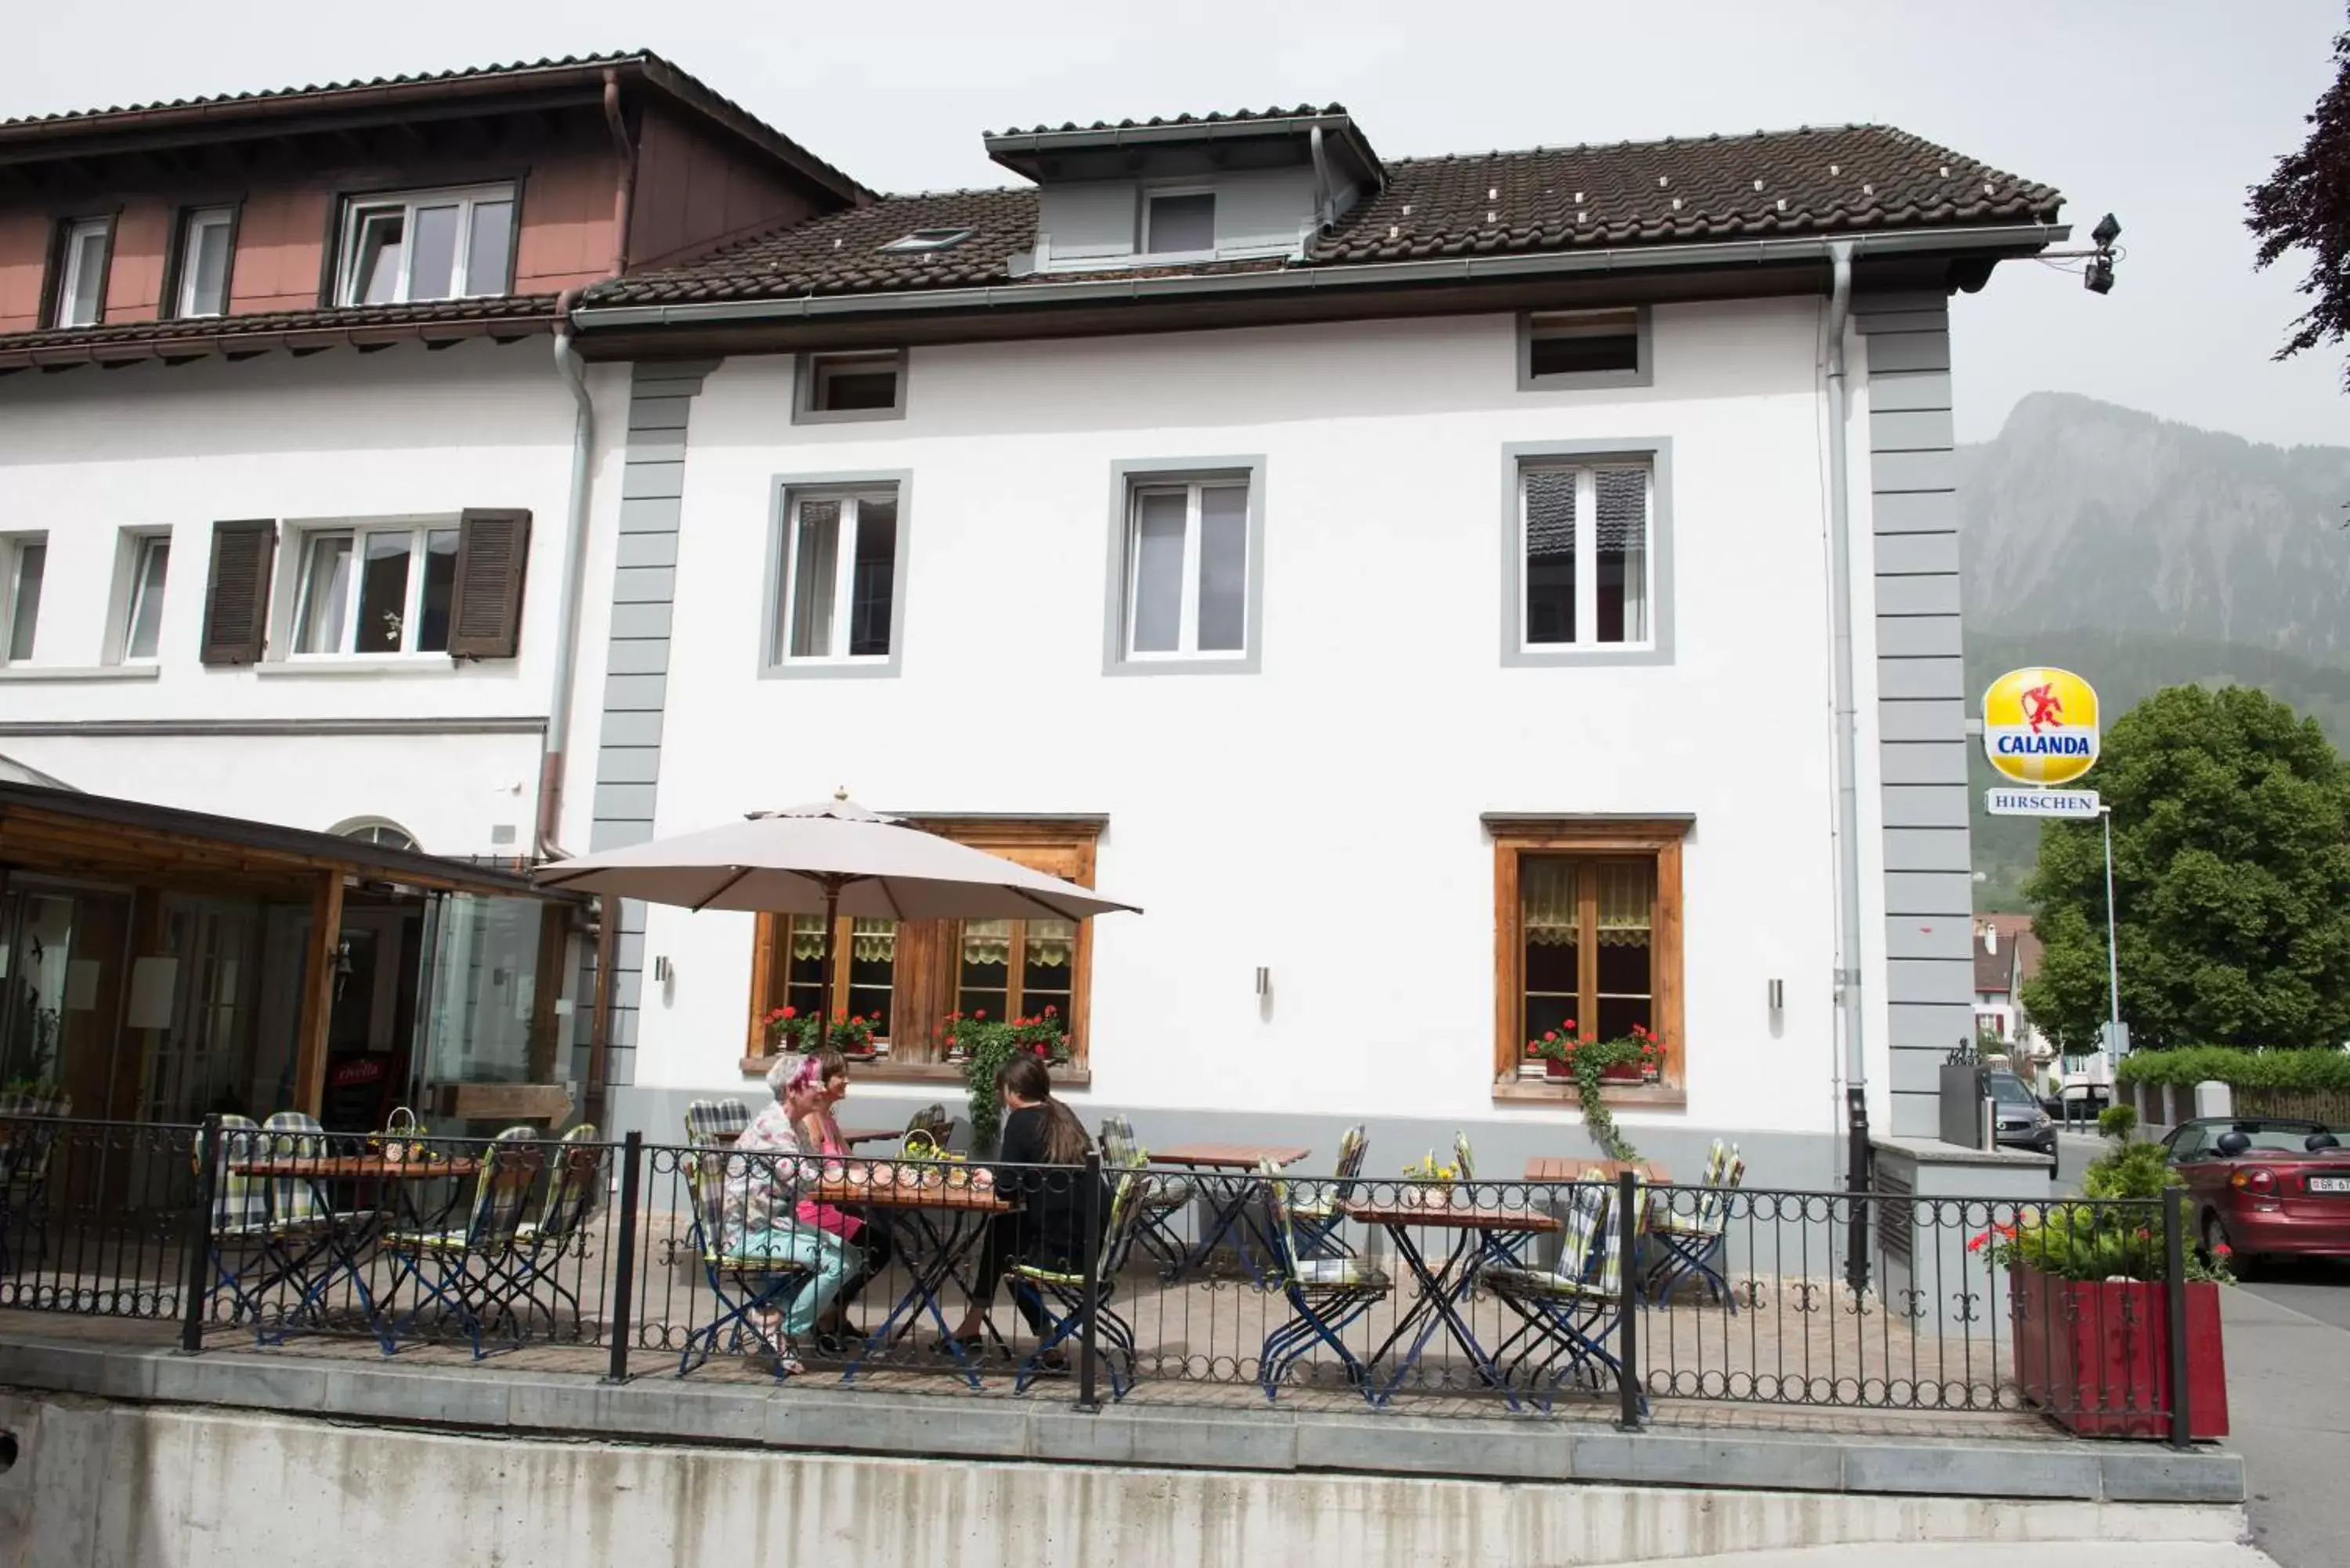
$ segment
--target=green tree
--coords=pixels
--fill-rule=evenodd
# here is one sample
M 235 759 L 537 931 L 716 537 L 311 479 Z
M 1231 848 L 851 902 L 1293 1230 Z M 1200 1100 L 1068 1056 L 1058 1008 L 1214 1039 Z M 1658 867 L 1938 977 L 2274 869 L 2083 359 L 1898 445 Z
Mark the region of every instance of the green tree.
M 2350 30 L 2334 39 L 2336 77 L 2306 119 L 2312 129 L 2302 149 L 2280 158 L 2268 181 L 2251 191 L 2247 225 L 2260 240 L 2254 265 L 2262 270 L 2296 250 L 2307 253 L 2311 267 L 2297 290 L 2314 301 L 2275 358 L 2282 359 L 2350 334 Z M 2345 369 L 2345 387 L 2350 387 L 2350 369 Z
M 2350 1040 L 2350 772 L 2317 727 L 2270 696 L 2248 689 L 2178 686 L 2157 691 L 2111 726 L 2093 780 L 2112 813 L 2122 1008 L 2136 1049 L 2193 1044 L 2337 1046 Z M 2026 888 L 2046 957 L 2022 998 L 2033 1020 L 2068 1052 L 2093 1048 L 2107 1009 L 2105 868 L 2099 824 L 2050 820 L 2043 826 L 2038 866 Z

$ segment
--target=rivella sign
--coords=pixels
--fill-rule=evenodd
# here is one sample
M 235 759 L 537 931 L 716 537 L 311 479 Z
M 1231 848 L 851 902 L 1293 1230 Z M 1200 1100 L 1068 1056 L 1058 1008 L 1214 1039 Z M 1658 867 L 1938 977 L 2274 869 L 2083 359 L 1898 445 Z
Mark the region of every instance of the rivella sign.
M 2100 734 L 2097 696 L 2085 680 L 2064 670 L 2033 666 L 2011 671 L 1996 680 L 1985 692 L 1982 704 L 1982 732 L 1986 755 L 1992 767 L 2006 779 L 2028 786 L 2061 785 L 2084 776 L 2094 765 L 2099 753 Z

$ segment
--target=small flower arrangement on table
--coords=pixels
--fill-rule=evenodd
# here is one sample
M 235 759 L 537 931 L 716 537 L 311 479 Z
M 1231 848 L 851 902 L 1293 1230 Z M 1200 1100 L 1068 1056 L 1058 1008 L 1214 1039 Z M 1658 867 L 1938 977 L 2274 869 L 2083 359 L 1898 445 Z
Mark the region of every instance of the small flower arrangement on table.
M 1399 1189 L 1399 1202 L 1402 1207 L 1437 1209 L 1466 1205 L 1467 1194 L 1453 1186 L 1461 1175 L 1455 1166 L 1440 1162 L 1431 1150 L 1419 1161 L 1409 1163 L 1402 1168 L 1402 1174 L 1411 1184 Z
M 773 1009 L 764 1022 L 770 1051 L 803 1053 L 817 1049 L 821 1034 L 826 1043 L 849 1058 L 872 1056 L 879 1016 L 857 1015 L 839 1009 L 834 1012 L 828 1033 L 820 1030 L 819 1015 L 812 1011 L 805 1013 L 789 1005 Z

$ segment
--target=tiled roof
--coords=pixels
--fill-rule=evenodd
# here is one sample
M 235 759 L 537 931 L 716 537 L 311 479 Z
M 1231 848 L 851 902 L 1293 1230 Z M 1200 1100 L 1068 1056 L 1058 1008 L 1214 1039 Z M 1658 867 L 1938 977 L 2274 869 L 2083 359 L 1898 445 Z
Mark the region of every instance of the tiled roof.
M 1177 126 L 1219 124 L 1228 122 L 1343 115 L 1347 112 L 1343 106 L 1336 103 L 1324 106 L 1301 105 L 1293 109 L 1271 107 L 1262 110 L 1243 109 L 1201 114 L 1182 113 L 1172 117 L 1139 119 L 1128 119 L 1114 122 L 1097 120 L 1084 127 L 1069 121 L 1058 126 L 1043 125 L 983 132 L 985 137 L 1036 136 L 1088 131 L 1107 131 Z
M 133 359 L 274 348 L 479 336 L 523 335 L 554 328 L 557 295 L 536 295 L 345 308 L 299 310 L 44 330 L 0 335 L 0 370 L 38 363 L 75 363 L 86 359 Z
M 2010 992 L 2013 954 L 2004 945 L 1996 954 L 1985 951 L 1978 939 L 1973 950 L 1973 988 L 1979 994 L 2003 995 Z
M 654 85 L 855 194 L 870 194 L 850 176 L 811 153 L 765 122 L 655 53 L 637 51 L 556 57 L 424 73 L 322 83 L 0 119 L 0 142 L 110 130 L 110 122 L 200 119 L 213 123 L 244 111 L 296 110 L 311 99 L 325 107 L 353 99 L 382 100 L 418 97 L 453 84 L 473 84 L 492 88 L 551 76 L 577 75 L 620 67 L 635 67 Z
M 1862 126 L 1399 161 L 1387 165 L 1387 184 L 1309 248 L 1305 266 L 1331 266 L 1423 258 L 1616 248 L 1706 241 L 2054 221 L 2062 203 L 2059 193 L 1894 129 Z M 1008 260 L 1034 244 L 1036 193 L 1025 188 L 895 197 L 733 247 L 692 264 L 640 274 L 589 291 L 590 306 L 769 298 L 1013 284 Z M 927 254 L 882 254 L 877 247 L 915 229 L 963 226 L 978 231 L 955 249 Z M 1070 275 L 1057 271 L 1020 280 L 1049 283 Z

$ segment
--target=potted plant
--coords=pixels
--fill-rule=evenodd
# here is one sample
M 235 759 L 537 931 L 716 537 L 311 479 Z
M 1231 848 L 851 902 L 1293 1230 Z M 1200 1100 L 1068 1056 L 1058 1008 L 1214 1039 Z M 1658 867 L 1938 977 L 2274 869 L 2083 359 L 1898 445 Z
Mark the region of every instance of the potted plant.
M 1574 1081 L 1586 1130 L 1607 1158 L 1627 1162 L 1638 1159 L 1638 1150 L 1622 1136 L 1603 1099 L 1603 1085 L 1628 1085 L 1653 1081 L 1660 1075 L 1664 1055 L 1664 1044 L 1641 1025 L 1634 1025 L 1631 1034 L 1602 1042 L 1587 1033 L 1576 1038 L 1574 1021 L 1567 1021 L 1565 1033 L 1554 1031 L 1529 1044 L 1529 1051 L 1544 1058 L 1551 1076 Z
M 1402 1206 L 1432 1209 L 1447 1208 L 1456 1201 L 1454 1184 L 1459 1173 L 1455 1167 L 1440 1163 L 1431 1150 L 1420 1160 L 1402 1167 L 1403 1176 L 1415 1184 L 1402 1189 L 1399 1195 Z
M 2132 1138 L 2136 1114 L 2126 1106 L 2102 1112 L 2098 1127 L 2115 1146 L 2086 1168 L 2083 1189 L 2087 1199 L 2130 1202 L 2058 1203 L 2022 1211 L 2013 1225 L 1997 1225 L 1969 1241 L 2009 1270 L 2013 1376 L 2025 1398 L 2078 1435 L 2147 1438 L 2168 1437 L 2173 1397 L 2168 1344 L 2170 1329 L 2164 1241 L 2160 1223 L 2149 1223 L 2146 1205 L 2158 1200 L 2185 1205 L 2187 1199 L 2160 1147 Z M 2228 1435 L 2229 1421 L 2219 1286 L 2232 1282 L 2224 1255 L 2205 1260 L 2190 1247 L 2185 1254 L 2189 1407 L 2191 1437 L 2214 1439 Z
M 1034 1045 L 1022 1042 L 1017 1025 L 999 1020 L 990 1022 L 980 1009 L 970 1015 L 951 1014 L 946 1021 L 946 1039 L 952 1059 L 961 1062 L 966 1085 L 973 1150 L 983 1156 L 993 1153 L 1000 1137 L 1002 1109 L 997 1080 L 1003 1066 L 1019 1054 L 1034 1053 Z
M 878 1014 L 869 1017 L 836 1010 L 828 1032 L 821 1032 L 816 1013 L 803 1013 L 789 1005 L 772 1010 L 764 1023 L 770 1053 L 811 1051 L 818 1047 L 820 1033 L 829 1045 L 849 1058 L 865 1058 L 874 1055 L 874 1039 L 879 1021 Z

